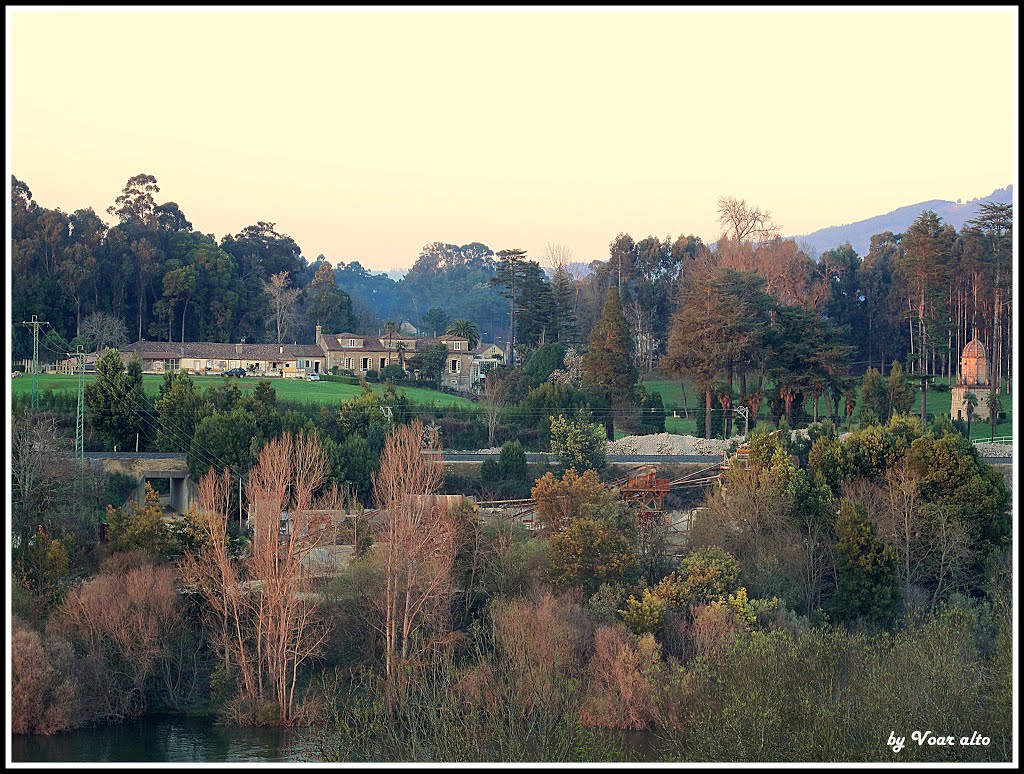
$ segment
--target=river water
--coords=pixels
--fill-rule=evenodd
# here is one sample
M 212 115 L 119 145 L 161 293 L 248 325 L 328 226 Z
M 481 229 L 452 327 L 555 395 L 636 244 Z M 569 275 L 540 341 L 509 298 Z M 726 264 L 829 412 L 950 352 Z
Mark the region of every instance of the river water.
M 222 725 L 211 719 L 184 718 L 175 716 L 150 716 L 133 722 L 77 730 L 50 736 L 14 735 L 12 739 L 12 761 L 18 762 L 255 762 L 311 761 L 315 759 L 303 742 L 302 731 Z

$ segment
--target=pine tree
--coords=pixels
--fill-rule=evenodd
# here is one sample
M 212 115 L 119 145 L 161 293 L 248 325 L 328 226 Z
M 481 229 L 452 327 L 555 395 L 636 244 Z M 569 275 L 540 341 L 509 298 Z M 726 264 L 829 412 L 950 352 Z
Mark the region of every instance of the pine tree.
M 85 396 L 87 413 L 95 431 L 103 440 L 107 447 L 127 451 L 133 449 L 138 435 L 143 432 L 143 416 L 148 407 L 143 389 L 141 363 L 134 357 L 126 369 L 119 351 L 114 348 L 108 348 L 96 363 L 97 380 L 85 386 Z
M 837 588 L 829 603 L 830 610 L 840 620 L 851 622 L 862 619 L 878 624 L 884 623 L 892 617 L 898 600 L 898 579 L 895 555 L 891 546 L 886 545 L 877 537 L 875 528 L 861 507 L 844 498 L 836 524 L 837 541 L 835 561 Z
M 611 441 L 614 437 L 614 410 L 621 408 L 630 401 L 638 377 L 637 370 L 632 361 L 632 343 L 627 322 L 621 306 L 617 287 L 611 286 L 600 319 L 590 334 L 588 351 L 584 358 L 585 385 L 606 397 L 610 407 L 605 423 L 607 438 Z
M 574 346 L 578 340 L 578 331 L 575 310 L 575 298 L 576 292 L 573 287 L 572 279 L 567 270 L 561 266 L 556 269 L 552 278 L 552 292 L 555 309 L 555 316 L 557 327 L 557 340 L 565 346 Z
M 501 287 L 505 290 L 499 291 L 501 295 L 510 299 L 509 358 L 509 365 L 515 367 L 516 328 L 515 319 L 517 308 L 517 295 L 523 283 L 523 265 L 527 254 L 525 250 L 515 249 L 498 251 L 495 269 L 495 274 L 490 281 L 491 287 Z

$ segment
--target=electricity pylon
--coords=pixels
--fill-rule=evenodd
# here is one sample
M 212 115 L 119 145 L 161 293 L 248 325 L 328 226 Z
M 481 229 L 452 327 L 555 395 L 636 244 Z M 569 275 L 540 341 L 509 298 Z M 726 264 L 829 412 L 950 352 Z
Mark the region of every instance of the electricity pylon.
M 84 366 L 86 357 L 81 344 L 76 347 L 75 354 L 77 359 L 78 379 L 76 423 L 75 455 L 80 463 L 84 463 L 84 377 L 85 371 Z
M 31 322 L 22 322 L 22 324 L 33 329 L 33 358 L 31 392 L 31 403 L 33 411 L 38 410 L 38 404 L 39 390 L 38 385 L 39 367 L 38 350 L 39 326 L 49 324 L 44 321 L 39 321 L 37 315 L 32 315 Z

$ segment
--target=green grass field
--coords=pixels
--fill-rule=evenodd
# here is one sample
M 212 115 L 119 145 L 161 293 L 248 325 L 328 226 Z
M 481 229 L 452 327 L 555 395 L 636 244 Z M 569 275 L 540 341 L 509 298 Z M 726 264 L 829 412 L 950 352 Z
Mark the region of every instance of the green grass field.
M 327 381 L 311 382 L 294 378 L 271 378 L 271 382 L 279 399 L 315 403 L 335 403 L 349 400 L 360 393 L 360 386 Z M 473 408 L 476 404 L 465 398 L 425 388 L 399 387 L 397 391 L 414 403 Z M 57 374 L 40 374 L 39 379 L 40 390 L 75 393 L 77 389 L 77 376 Z M 12 378 L 12 396 L 31 393 L 31 377 L 27 374 L 19 378 Z M 225 377 L 215 376 L 194 376 L 193 380 L 200 391 L 219 385 L 225 381 Z M 144 388 L 148 394 L 157 395 L 164 378 L 159 375 L 145 374 L 143 378 Z M 260 379 L 247 377 L 234 380 L 242 392 L 251 392 Z M 383 392 L 383 385 L 370 385 L 375 392 Z M 86 384 L 95 379 L 95 375 L 89 374 L 85 375 Z
M 668 412 L 666 423 L 666 430 L 671 433 L 696 435 L 696 423 L 694 419 L 685 419 L 682 414 L 683 401 L 682 388 L 679 382 L 661 378 L 647 379 L 644 383 L 649 392 L 660 394 Z M 942 413 L 948 414 L 951 406 L 951 395 L 950 391 L 940 392 L 929 388 L 926 399 L 926 412 L 935 415 Z M 1012 395 L 1007 395 L 1004 388 L 1001 398 L 1006 419 L 997 425 L 995 436 L 1012 436 Z M 688 382 L 686 386 L 686 407 L 691 411 L 702 405 L 704 395 Z M 991 427 L 986 423 L 973 422 L 971 429 L 971 440 L 987 440 L 991 435 Z M 911 411 L 915 414 L 919 413 L 920 405 L 920 389 L 915 387 Z M 852 417 L 854 425 L 858 422 L 860 407 L 859 402 Z M 825 413 L 825 402 L 822 398 L 819 411 Z M 767 406 L 762 405 L 761 410 L 762 417 L 767 414 Z M 678 409 L 678 417 L 672 417 L 672 409 Z

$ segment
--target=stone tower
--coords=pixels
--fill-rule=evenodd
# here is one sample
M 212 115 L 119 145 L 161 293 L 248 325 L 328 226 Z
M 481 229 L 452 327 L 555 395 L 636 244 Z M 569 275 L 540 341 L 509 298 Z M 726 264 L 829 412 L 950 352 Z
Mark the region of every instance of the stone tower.
M 989 420 L 989 412 L 987 400 L 991 387 L 989 379 L 986 349 L 980 340 L 974 339 L 966 345 L 961 356 L 959 377 L 951 392 L 951 418 L 967 420 L 967 406 L 964 398 L 969 393 L 973 393 L 978 400 L 973 413 L 973 420 L 984 421 Z

